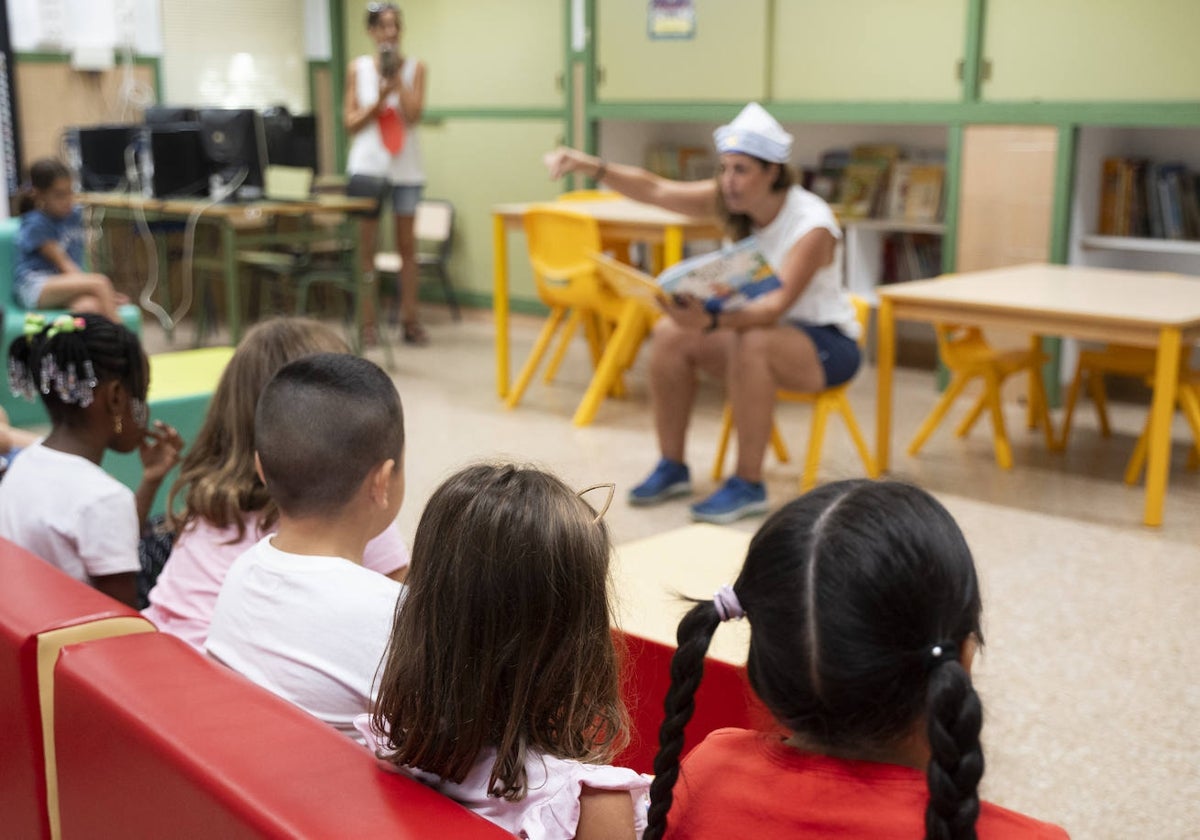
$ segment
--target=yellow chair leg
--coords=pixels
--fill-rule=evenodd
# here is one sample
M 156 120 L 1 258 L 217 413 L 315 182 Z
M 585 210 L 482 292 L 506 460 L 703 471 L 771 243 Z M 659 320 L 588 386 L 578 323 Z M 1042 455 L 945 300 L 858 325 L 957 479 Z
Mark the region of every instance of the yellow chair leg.
M 589 311 L 585 311 L 581 313 L 581 318 L 584 328 L 594 369 L 599 365 L 604 346 L 603 338 L 595 314 Z
M 805 463 L 800 482 L 800 492 L 805 494 L 815 486 L 830 404 L 828 400 L 819 398 L 815 402 Z
M 958 397 L 969 380 L 967 377 L 955 375 L 934 408 L 927 417 L 910 443 L 907 452 L 912 456 L 916 455 L 932 433 L 944 418 L 954 400 Z
M 630 342 L 639 340 L 641 322 L 637 312 L 632 309 L 636 302 L 630 302 L 623 313 L 616 329 L 612 334 L 597 365 L 587 390 L 577 409 L 572 421 L 575 426 L 584 426 L 591 422 L 604 398 L 613 391 L 615 381 L 621 376 L 620 360 L 629 352 L 627 346 Z
M 1060 440 L 1060 447 L 1065 450 L 1072 426 L 1073 415 L 1083 376 L 1082 362 L 1079 362 L 1066 396 L 1064 403 L 1064 411 L 1062 423 L 1062 430 Z
M 573 309 L 566 323 L 560 336 L 558 346 L 549 363 L 543 378 L 545 383 L 553 383 L 571 340 L 575 335 L 583 317 L 583 313 L 578 309 Z
M 966 437 L 975 424 L 979 419 L 987 406 L 987 391 L 981 393 L 969 412 L 955 429 L 955 435 L 960 438 Z
M 723 477 L 723 468 L 733 425 L 732 405 L 726 402 L 723 411 L 721 428 L 718 438 L 717 450 L 712 469 L 712 479 L 719 482 Z
M 1002 408 L 1000 381 L 994 374 L 989 374 L 984 377 L 987 401 L 990 408 L 993 430 L 993 439 L 996 459 L 999 466 L 1003 469 L 1012 469 L 1012 457 L 1011 448 L 1005 427 Z
M 554 308 L 539 334 L 529 358 L 524 366 L 505 403 L 507 408 L 512 409 L 519 403 L 551 341 L 565 313 L 563 308 Z
M 1111 436 L 1111 428 L 1107 410 L 1106 391 L 1103 376 L 1096 371 L 1089 373 L 1088 386 L 1096 411 L 1101 435 L 1106 438 Z
M 854 444 L 870 478 L 877 478 L 880 473 L 875 460 L 870 453 L 864 436 L 856 420 L 846 395 L 843 393 L 838 396 L 838 409 L 845 423 Z
M 1123 479 L 1125 484 L 1132 486 L 1137 484 L 1146 459 L 1148 444 L 1149 420 L 1148 415 L 1146 425 L 1138 439 L 1127 463 Z
M 777 423 L 773 419 L 771 430 L 770 443 L 778 461 L 781 463 L 788 463 L 790 459 L 789 453 L 783 438 L 779 430 Z
M 1187 466 L 1188 470 L 1195 470 L 1200 463 L 1200 397 L 1195 386 L 1188 384 L 1180 384 L 1178 394 L 1178 400 L 1191 429 L 1193 437 L 1193 442 L 1189 452 Z

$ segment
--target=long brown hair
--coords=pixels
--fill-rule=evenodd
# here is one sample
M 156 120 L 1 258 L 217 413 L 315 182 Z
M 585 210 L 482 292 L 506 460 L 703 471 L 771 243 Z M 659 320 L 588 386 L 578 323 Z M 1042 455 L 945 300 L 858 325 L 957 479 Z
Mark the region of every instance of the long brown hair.
M 169 494 L 168 510 L 175 510 L 175 499 L 182 494 L 185 510 L 173 519 L 179 533 L 200 518 L 219 528 L 236 527 L 238 542 L 245 537 L 245 513 L 261 511 L 260 528 L 270 528 L 279 514 L 254 468 L 254 436 L 255 410 L 260 393 L 277 370 L 290 361 L 316 352 L 348 352 L 348 345 L 335 331 L 315 320 L 300 318 L 275 318 L 258 323 L 246 333 L 222 375 L 197 438 L 183 460 L 180 473 Z
M 593 509 L 555 476 L 531 467 L 483 464 L 467 467 L 446 480 L 427 503 L 415 536 L 406 598 L 398 604 L 373 717 L 374 729 L 387 735 L 386 760 L 461 783 L 487 746 L 498 751 L 489 779 L 489 793 L 514 802 L 524 797 L 527 786 L 525 762 L 529 750 L 591 763 L 609 761 L 628 739 L 625 711 L 619 695 L 617 656 L 610 631 L 611 608 L 608 595 L 609 536 Z
M 747 214 L 730 212 L 725 204 L 720 184 L 720 167 L 714 176 L 716 183 L 716 198 L 718 215 L 724 223 L 727 233 L 734 242 L 745 238 L 751 234 L 753 222 Z M 770 188 L 773 193 L 785 191 L 791 188 L 797 181 L 797 173 L 790 164 L 775 164 L 762 159 L 747 155 L 764 167 L 775 165 L 779 167 L 777 175 Z

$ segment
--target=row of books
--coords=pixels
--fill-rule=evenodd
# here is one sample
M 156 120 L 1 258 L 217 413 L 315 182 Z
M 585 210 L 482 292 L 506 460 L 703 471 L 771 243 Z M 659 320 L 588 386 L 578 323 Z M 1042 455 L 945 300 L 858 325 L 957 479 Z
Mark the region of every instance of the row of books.
M 944 166 L 940 153 L 923 152 L 908 157 L 898 144 L 865 144 L 848 150 L 838 149 L 823 153 L 818 169 L 805 172 L 806 187 L 826 200 L 843 219 L 882 218 L 924 223 L 940 221 L 943 212 Z
M 1142 158 L 1110 157 L 1103 160 L 1098 231 L 1100 235 L 1192 240 L 1200 239 L 1200 175 L 1181 163 L 1156 163 Z
M 942 273 L 942 236 L 930 234 L 893 233 L 884 238 L 882 256 L 881 284 L 906 282 L 937 276 Z
M 703 147 L 681 146 L 673 144 L 656 144 L 647 148 L 645 154 L 645 165 L 648 170 L 666 178 L 689 181 L 709 179 L 714 175 L 715 165 L 711 150 Z

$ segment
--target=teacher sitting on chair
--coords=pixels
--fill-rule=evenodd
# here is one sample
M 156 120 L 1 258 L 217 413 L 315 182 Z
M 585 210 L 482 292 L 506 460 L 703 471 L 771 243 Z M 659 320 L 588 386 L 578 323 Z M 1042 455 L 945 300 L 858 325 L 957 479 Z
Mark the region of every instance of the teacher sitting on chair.
M 695 217 L 720 216 L 734 241 L 753 235 L 781 285 L 734 311 L 708 311 L 701 300 L 683 297 L 666 306 L 652 333 L 650 389 L 661 459 L 648 477 L 628 494 L 631 505 L 651 505 L 691 493 L 690 473 L 684 459 L 686 433 L 697 388 L 697 370 L 724 381 L 735 424 L 738 448 L 736 472 L 708 497 L 690 507 L 693 520 L 723 524 L 768 510 L 762 475 L 777 389 L 815 392 L 850 380 L 861 364 L 855 311 L 834 263 L 841 232 L 828 204 L 795 183 L 795 172 L 788 164 L 793 137 L 757 103 L 750 103 L 732 122 L 713 133 L 720 164 L 712 181 L 682 182 L 666 179 L 636 167 L 615 164 L 563 147 L 545 157 L 552 178 L 578 171 L 632 199 Z

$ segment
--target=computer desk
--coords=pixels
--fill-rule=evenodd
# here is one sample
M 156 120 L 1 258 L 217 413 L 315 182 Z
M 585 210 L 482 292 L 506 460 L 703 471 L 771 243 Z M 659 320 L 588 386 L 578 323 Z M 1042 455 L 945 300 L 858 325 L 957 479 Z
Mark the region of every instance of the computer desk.
M 193 255 L 193 267 L 219 272 L 224 280 L 230 343 L 236 345 L 240 339 L 243 324 L 237 256 L 239 251 L 262 247 L 310 244 L 335 237 L 351 243 L 353 269 L 359 287 L 364 285 L 359 248 L 359 214 L 368 213 L 376 207 L 374 199 L 335 195 L 318 195 L 309 200 L 295 201 L 215 202 L 199 198 L 151 198 L 123 193 L 85 193 L 78 196 L 79 202 L 92 211 L 103 211 L 104 218 L 132 222 L 185 221 L 196 215 L 197 223 L 216 226 L 221 246 L 217 255 Z M 315 213 L 327 213 L 339 217 L 335 230 L 305 226 L 297 231 L 275 232 L 270 223 L 279 218 L 309 219 Z M 170 290 L 165 271 L 167 262 L 165 237 L 155 236 L 159 268 L 159 286 L 167 311 L 171 309 Z M 365 299 L 360 294 L 356 315 L 356 333 L 361 340 Z

